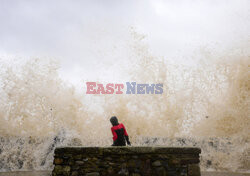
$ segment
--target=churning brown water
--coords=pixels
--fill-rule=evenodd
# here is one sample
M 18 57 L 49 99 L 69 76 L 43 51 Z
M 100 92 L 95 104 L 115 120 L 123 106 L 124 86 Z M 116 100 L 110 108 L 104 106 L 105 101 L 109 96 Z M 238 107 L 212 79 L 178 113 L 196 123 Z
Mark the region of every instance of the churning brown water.
M 75 91 L 74 87 L 63 81 L 58 75 L 58 65 L 52 61 L 47 62 L 40 59 L 30 60 L 20 65 L 10 65 L 2 63 L 0 91 L 1 91 L 0 108 L 0 171 L 41 170 L 52 170 L 53 151 L 56 146 L 67 145 L 100 146 L 110 145 L 112 141 L 111 137 L 109 117 L 115 114 L 126 126 L 133 145 L 197 146 L 202 148 L 201 165 L 202 171 L 238 171 L 249 172 L 249 159 L 250 155 L 249 140 L 250 125 L 249 116 L 249 108 L 250 76 L 249 67 L 250 63 L 249 54 L 249 45 L 245 47 L 247 52 L 237 49 L 233 49 L 218 56 L 210 51 L 199 50 L 198 60 L 194 66 L 170 62 L 166 59 L 161 60 L 150 53 L 146 45 L 142 44 L 139 34 L 133 34 L 135 39 L 130 46 L 131 57 L 127 66 L 117 64 L 117 67 L 126 74 L 120 83 L 135 81 L 139 83 L 163 83 L 165 92 L 161 95 L 150 94 L 146 95 L 85 95 L 85 83 L 82 82 L 82 92 Z M 97 80 L 103 83 L 108 83 L 102 80 Z

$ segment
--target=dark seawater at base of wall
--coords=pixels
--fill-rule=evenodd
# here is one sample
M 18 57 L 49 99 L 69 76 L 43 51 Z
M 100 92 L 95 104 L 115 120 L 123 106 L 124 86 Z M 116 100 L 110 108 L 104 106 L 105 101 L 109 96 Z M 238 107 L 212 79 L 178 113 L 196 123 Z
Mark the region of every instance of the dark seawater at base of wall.
M 17 172 L 0 172 L 0 176 L 51 176 L 52 171 L 19 171 Z M 201 176 L 250 176 L 250 173 L 239 173 L 223 172 L 201 172 Z

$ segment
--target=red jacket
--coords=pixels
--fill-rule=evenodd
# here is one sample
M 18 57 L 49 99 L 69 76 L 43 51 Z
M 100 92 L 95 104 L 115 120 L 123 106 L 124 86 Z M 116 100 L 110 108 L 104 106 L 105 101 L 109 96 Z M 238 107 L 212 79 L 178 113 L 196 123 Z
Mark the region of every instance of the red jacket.
M 113 136 L 113 140 L 114 144 L 112 145 L 117 146 L 125 146 L 126 144 L 125 139 L 126 139 L 128 144 L 130 144 L 129 140 L 128 139 L 128 135 L 124 125 L 121 123 L 117 125 L 112 127 L 111 129 Z

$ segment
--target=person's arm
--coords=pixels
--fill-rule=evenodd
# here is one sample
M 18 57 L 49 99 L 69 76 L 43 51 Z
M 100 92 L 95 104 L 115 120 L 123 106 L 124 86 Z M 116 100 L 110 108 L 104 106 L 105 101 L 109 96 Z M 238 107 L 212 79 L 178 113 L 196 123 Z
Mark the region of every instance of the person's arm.
M 131 145 L 131 143 L 130 143 L 128 134 L 124 125 L 122 123 L 122 126 L 124 130 L 125 139 L 126 139 L 128 145 Z
M 111 131 L 113 135 L 113 142 L 112 146 L 115 146 L 115 142 L 117 139 L 117 135 L 113 128 L 111 128 Z

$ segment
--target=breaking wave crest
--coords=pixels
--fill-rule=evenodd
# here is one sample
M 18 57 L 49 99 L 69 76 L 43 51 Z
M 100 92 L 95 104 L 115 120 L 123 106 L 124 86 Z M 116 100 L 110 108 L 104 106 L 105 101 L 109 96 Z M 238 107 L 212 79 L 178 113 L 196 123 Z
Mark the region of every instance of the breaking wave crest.
M 132 57 L 131 62 L 132 67 L 117 66 L 129 73 L 127 79 L 121 81 L 135 81 L 139 83 L 163 83 L 165 92 L 161 95 L 150 94 L 146 95 L 85 95 L 84 90 L 80 93 L 76 91 L 73 86 L 63 81 L 58 75 L 58 62 L 33 59 L 19 65 L 9 65 L 1 62 L 0 90 L 1 94 L 0 105 L 0 171 L 19 170 L 47 170 L 52 168 L 53 151 L 56 146 L 67 145 L 102 146 L 110 145 L 112 141 L 111 136 L 109 118 L 115 114 L 126 126 L 133 145 L 199 146 L 202 150 L 202 159 L 201 164 L 202 170 L 228 170 L 232 171 L 243 170 L 247 171 L 249 160 L 249 113 L 249 102 L 250 76 L 249 67 L 250 61 L 248 55 L 235 52 L 226 53 L 223 57 L 218 58 L 208 52 L 201 52 L 199 61 L 192 67 L 180 63 L 174 64 L 153 56 L 142 42 L 139 36 L 130 47 Z

